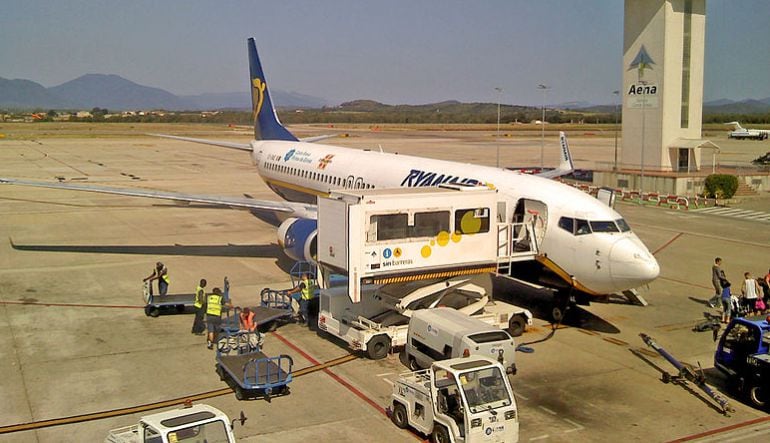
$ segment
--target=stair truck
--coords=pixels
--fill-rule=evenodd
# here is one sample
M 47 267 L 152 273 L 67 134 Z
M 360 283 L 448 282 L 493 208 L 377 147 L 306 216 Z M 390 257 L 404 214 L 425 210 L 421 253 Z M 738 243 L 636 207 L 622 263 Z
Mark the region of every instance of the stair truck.
M 218 409 L 204 404 L 196 404 L 181 408 L 149 415 L 142 417 L 138 424 L 115 429 L 110 431 L 105 439 L 105 443 L 163 443 L 206 442 L 232 443 L 236 441 L 233 432 L 233 425 L 236 420 L 230 421 L 227 415 Z M 238 420 L 243 425 L 246 419 L 242 411 Z
M 429 369 L 402 374 L 394 383 L 391 397 L 390 418 L 396 426 L 403 429 L 410 427 L 423 434 L 431 436 L 431 440 L 436 443 L 453 442 L 475 443 L 480 442 L 516 443 L 519 439 L 519 423 L 517 407 L 514 394 L 504 368 L 497 361 L 481 356 L 465 357 L 434 362 Z
M 754 407 L 770 412 L 770 318 L 760 317 L 736 317 L 728 325 L 718 343 L 714 360 L 715 367 L 727 376 L 730 387 L 736 390 Z

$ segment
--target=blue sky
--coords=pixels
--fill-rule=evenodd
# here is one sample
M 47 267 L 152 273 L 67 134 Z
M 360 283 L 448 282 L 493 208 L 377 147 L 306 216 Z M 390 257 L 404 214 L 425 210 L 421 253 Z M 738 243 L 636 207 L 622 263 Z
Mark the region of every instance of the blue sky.
M 372 1 L 339 0 L 227 1 L 196 0 L 132 1 L 22 1 L 0 0 L 0 77 L 29 79 L 51 87 L 88 73 L 116 74 L 143 85 L 159 87 L 180 95 L 210 92 L 247 92 L 246 38 L 255 36 L 270 87 L 325 98 L 334 103 L 363 97 L 391 104 L 418 104 L 445 100 L 482 101 L 537 105 L 543 100 L 538 83 L 550 85 L 546 102 L 586 101 L 599 104 L 613 103 L 612 91 L 620 88 L 622 69 L 623 0 L 618 0 Z M 707 0 L 705 99 L 770 98 L 770 0 Z

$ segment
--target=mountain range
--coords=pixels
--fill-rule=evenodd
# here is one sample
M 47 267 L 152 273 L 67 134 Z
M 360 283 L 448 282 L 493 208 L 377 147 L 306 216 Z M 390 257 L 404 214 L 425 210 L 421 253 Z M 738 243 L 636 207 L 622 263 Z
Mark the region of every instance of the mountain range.
M 182 96 L 157 88 L 140 85 L 117 75 L 87 74 L 57 86 L 47 88 L 33 81 L 21 79 L 8 80 L 0 77 L 0 108 L 24 110 L 44 109 L 71 110 L 101 108 L 117 111 L 122 110 L 145 110 L 160 109 L 173 111 L 190 110 L 251 109 L 249 92 L 216 93 Z M 770 112 L 770 97 L 764 99 L 736 101 L 727 99 L 704 102 L 704 114 L 753 114 Z M 278 90 L 270 90 L 276 108 L 319 108 L 330 105 L 330 100 L 303 94 Z M 546 106 L 551 109 L 568 109 L 586 112 L 609 113 L 616 112 L 616 105 L 595 105 L 585 102 L 569 102 Z M 368 101 L 356 101 L 359 105 Z M 450 104 L 454 102 L 448 101 L 440 104 Z
M 158 109 L 179 111 L 188 110 L 251 109 L 250 96 L 247 91 L 228 93 L 213 93 L 185 96 L 179 96 L 162 89 L 140 85 L 117 75 L 87 74 L 57 86 L 47 88 L 33 81 L 21 79 L 8 80 L 0 77 L 0 108 L 15 109 L 90 109 L 97 107 L 112 110 L 145 110 Z M 324 99 L 302 94 L 271 89 L 271 95 L 276 106 L 288 108 L 319 108 L 328 104 Z

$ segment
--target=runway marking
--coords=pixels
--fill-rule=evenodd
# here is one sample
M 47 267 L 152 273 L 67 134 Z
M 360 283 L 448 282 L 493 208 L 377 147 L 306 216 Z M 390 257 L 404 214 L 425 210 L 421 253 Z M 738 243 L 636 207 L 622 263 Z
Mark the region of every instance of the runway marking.
M 741 240 L 721 236 L 690 231 L 681 231 L 682 233 L 693 236 L 698 237 L 717 240 L 744 245 L 761 247 L 765 248 L 769 245 L 765 243 Z M 655 226 L 642 223 L 635 223 L 635 226 L 640 227 L 645 227 L 654 230 L 672 232 L 680 232 L 680 231 L 659 226 Z
M 552 415 L 556 415 L 558 414 L 554 411 L 547 408 L 543 406 L 539 406 L 539 408 Z
M 696 440 L 701 438 L 708 437 L 738 429 L 743 428 L 757 424 L 769 422 L 770 420 L 770 416 L 765 416 L 743 422 L 714 429 L 700 433 L 694 434 L 669 441 L 668 443 L 676 443 Z
M 680 232 L 677 234 L 667 242 L 654 251 L 652 254 L 654 256 L 659 252 L 667 247 L 683 235 L 683 232 Z
M 575 428 L 564 431 L 563 433 L 569 433 L 582 430 L 586 428 L 585 427 L 576 422 L 566 418 L 562 419 L 569 423 L 575 427 Z
M 545 434 L 540 436 L 530 438 L 529 441 L 534 441 L 541 440 L 549 438 L 549 434 Z
M 128 309 L 143 309 L 145 306 L 133 305 L 117 305 L 95 304 L 64 303 L 55 303 L 34 301 L 4 301 L 0 300 L 0 305 L 22 305 L 33 306 L 56 307 L 72 307 L 95 308 L 105 308 Z
M 518 392 L 515 392 L 515 396 L 522 399 L 523 400 L 528 401 L 529 399 L 529 397 L 525 396 Z
M 629 346 L 629 343 L 626 342 L 622 340 L 611 337 L 606 336 L 602 336 L 602 339 L 606 341 L 617 345 L 624 346 Z
M 384 377 L 389 375 L 393 375 L 394 374 L 393 372 L 389 372 L 387 373 L 378 374 L 375 376 L 380 377 Z
M 715 207 L 711 207 L 707 208 L 702 208 L 691 210 L 690 212 L 726 217 L 750 220 L 753 221 L 757 221 L 770 222 L 770 213 L 760 211 L 748 210 L 737 208 Z
M 708 286 L 700 284 L 685 281 L 668 277 L 659 276 L 658 278 L 661 279 L 695 287 L 712 290 L 712 296 L 713 294 L 713 286 Z

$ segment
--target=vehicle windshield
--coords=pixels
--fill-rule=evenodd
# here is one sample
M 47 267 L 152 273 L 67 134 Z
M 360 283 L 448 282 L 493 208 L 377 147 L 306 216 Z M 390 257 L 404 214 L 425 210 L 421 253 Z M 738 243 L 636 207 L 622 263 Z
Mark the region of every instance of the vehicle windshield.
M 218 420 L 207 423 L 176 430 L 168 433 L 167 436 L 169 442 L 195 442 L 222 443 L 228 443 L 228 436 L 224 422 Z
M 509 394 L 503 377 L 506 376 L 496 367 L 489 367 L 460 374 L 459 378 L 470 413 L 476 413 L 485 410 L 489 410 L 511 405 L 512 401 Z

